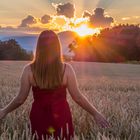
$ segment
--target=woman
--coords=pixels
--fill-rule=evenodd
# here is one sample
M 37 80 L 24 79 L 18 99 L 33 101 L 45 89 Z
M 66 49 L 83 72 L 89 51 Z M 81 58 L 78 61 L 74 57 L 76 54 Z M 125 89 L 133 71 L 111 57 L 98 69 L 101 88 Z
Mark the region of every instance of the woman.
M 68 103 L 66 99 L 66 87 L 73 100 L 77 103 L 84 109 L 92 115 L 99 126 L 104 127 L 109 127 L 109 124 L 105 118 L 96 110 L 94 106 L 91 105 L 85 97 L 80 91 L 78 87 L 75 72 L 70 64 L 63 62 L 61 55 L 61 48 L 59 40 L 57 34 L 50 30 L 46 30 L 41 33 L 38 39 L 36 51 L 33 61 L 25 66 L 22 73 L 21 78 L 20 90 L 16 97 L 10 102 L 7 106 L 0 110 L 0 119 L 4 118 L 7 114 L 23 104 L 27 97 L 29 93 L 31 86 L 32 88 L 34 100 L 30 114 L 30 118 L 32 134 L 34 134 L 36 139 L 42 140 L 42 138 L 50 138 L 52 135 L 57 140 L 58 137 L 63 139 L 64 137 L 68 140 L 74 138 L 74 129 L 70 109 Z

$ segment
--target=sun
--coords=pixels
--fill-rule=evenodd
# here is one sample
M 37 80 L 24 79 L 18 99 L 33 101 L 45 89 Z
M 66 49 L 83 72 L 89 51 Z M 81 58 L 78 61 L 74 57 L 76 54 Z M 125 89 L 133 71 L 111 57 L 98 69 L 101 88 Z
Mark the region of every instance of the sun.
M 82 37 L 85 36 L 89 35 L 98 34 L 100 33 L 100 29 L 98 28 L 91 28 L 87 26 L 89 25 L 85 24 L 84 24 L 80 25 L 80 26 L 73 29 L 73 32 L 74 30 L 77 34 L 78 32 L 78 35 Z

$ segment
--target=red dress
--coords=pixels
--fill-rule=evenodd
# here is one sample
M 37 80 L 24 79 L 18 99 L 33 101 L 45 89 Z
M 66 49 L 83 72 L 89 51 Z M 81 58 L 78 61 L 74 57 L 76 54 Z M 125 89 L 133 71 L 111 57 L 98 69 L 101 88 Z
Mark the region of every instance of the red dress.
M 56 139 L 55 140 L 64 140 L 73 140 L 74 134 L 74 130 L 71 113 L 68 102 L 67 103 L 66 96 L 66 86 L 64 85 L 62 85 L 56 89 L 41 89 L 37 86 L 32 86 L 33 95 L 34 99 L 34 102 L 33 102 L 30 114 L 30 118 L 31 128 L 32 134 L 35 134 L 35 140 L 46 140 L 47 138 L 51 138 L 52 136 Z M 63 74 L 64 76 L 64 71 Z

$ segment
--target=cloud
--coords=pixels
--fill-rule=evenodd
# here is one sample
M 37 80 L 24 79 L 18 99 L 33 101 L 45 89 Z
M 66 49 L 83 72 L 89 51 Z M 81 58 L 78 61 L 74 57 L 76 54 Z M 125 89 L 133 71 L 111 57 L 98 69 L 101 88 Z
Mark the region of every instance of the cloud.
M 43 29 L 39 27 L 21 27 L 23 28 L 18 27 L 6 26 L 7 27 L 2 27 L 1 26 L 0 31 L 39 31 Z
M 130 17 L 123 17 L 122 20 L 130 20 Z
M 53 20 L 52 21 L 57 24 L 61 26 L 64 26 L 67 22 L 65 16 L 53 16 Z
M 46 15 L 42 16 L 40 21 L 42 24 L 46 24 L 50 22 L 51 19 L 52 21 L 52 17 L 49 15 Z
M 62 3 L 56 4 L 52 3 L 52 4 L 55 8 L 58 16 L 60 15 L 64 15 L 65 17 L 70 18 L 74 17 L 75 11 L 75 6 L 72 4 L 68 2 L 69 3 L 61 4 Z
M 140 16 L 133 16 L 134 19 L 139 19 L 140 17 Z
M 133 16 L 129 17 L 123 17 L 121 18 L 123 21 L 132 20 L 130 19 L 135 20 L 139 20 L 140 18 L 140 16 Z
M 91 26 L 98 27 L 108 27 L 112 24 L 111 23 L 115 22 L 113 21 L 115 20 L 111 17 L 104 14 L 104 9 L 102 8 L 97 8 L 93 11 L 95 12 L 92 14 L 87 11 L 84 11 L 83 16 L 84 17 L 89 17 L 89 23 Z
M 5 27 L 1 27 L 0 30 L 0 35 L 2 32 L 3 35 L 6 34 L 10 33 L 10 35 L 16 33 L 20 33 L 18 34 L 23 33 L 27 33 L 28 34 L 33 33 L 37 34 L 43 31 L 44 30 L 48 29 L 44 27 L 21 27 L 23 28 L 19 27 L 15 27 L 7 26 Z M 54 28 L 50 30 L 57 31 L 58 33 L 59 30 L 55 28 Z
M 37 23 L 37 22 L 36 18 L 30 15 L 29 15 L 25 18 L 24 18 L 19 26 L 20 27 L 28 27 L 30 25 Z

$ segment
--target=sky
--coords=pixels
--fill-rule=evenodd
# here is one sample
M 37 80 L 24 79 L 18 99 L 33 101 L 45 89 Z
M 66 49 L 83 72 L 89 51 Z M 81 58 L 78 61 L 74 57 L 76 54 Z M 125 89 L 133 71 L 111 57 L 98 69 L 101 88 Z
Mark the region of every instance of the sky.
M 0 3 L 0 30 L 17 30 L 15 31 L 28 29 L 32 31 L 38 31 L 43 28 L 48 28 L 56 30 L 65 30 L 71 27 L 68 25 L 77 26 L 83 22 L 90 23 L 93 27 L 104 26 L 102 27 L 110 26 L 113 24 L 125 23 L 134 24 L 139 24 L 140 22 L 140 0 L 74 0 L 21 0 L 1 0 Z

